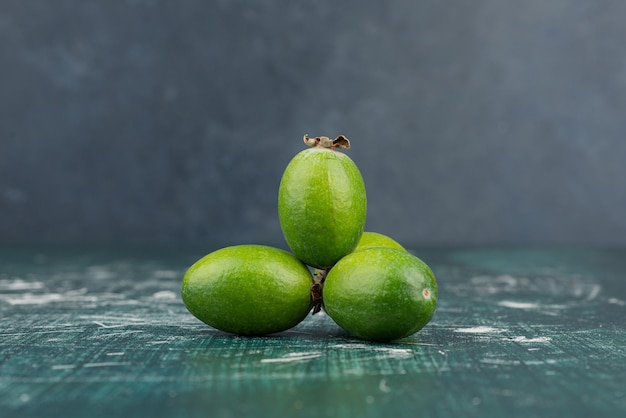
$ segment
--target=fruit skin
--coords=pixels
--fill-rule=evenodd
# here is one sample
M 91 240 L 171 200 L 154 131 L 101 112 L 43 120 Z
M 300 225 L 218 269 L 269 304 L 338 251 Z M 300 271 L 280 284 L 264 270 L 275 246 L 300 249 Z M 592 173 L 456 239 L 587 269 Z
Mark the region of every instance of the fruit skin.
M 421 329 L 433 318 L 437 305 L 438 290 L 435 277 L 432 271 L 423 261 L 407 252 L 395 249 L 378 247 L 351 253 L 339 261 L 328 273 L 323 288 L 323 298 L 324 310 L 338 325 L 353 335 L 364 339 L 384 342 L 403 338 L 413 334 Z
M 359 251 L 370 248 L 382 247 L 391 248 L 397 249 L 403 251 L 407 251 L 402 245 L 390 237 L 386 235 L 380 233 L 365 231 L 362 235 L 360 240 L 357 246 L 354 251 Z
M 181 293 L 184 304 L 193 315 L 210 326 L 226 332 L 243 335 L 262 335 L 283 331 L 296 325 L 303 320 L 311 308 L 310 290 L 312 285 L 312 277 L 307 267 L 290 253 L 276 248 L 259 245 L 238 245 L 220 249 L 205 256 L 192 265 L 185 274 L 182 282 Z
M 367 206 L 365 187 L 362 177 L 357 167 L 349 157 L 341 152 L 326 148 L 316 147 L 299 152 L 290 162 L 285 170 L 279 187 L 278 210 L 280 225 L 288 245 L 295 255 L 308 265 L 322 269 L 331 267 L 341 258 L 355 249 L 364 229 Z

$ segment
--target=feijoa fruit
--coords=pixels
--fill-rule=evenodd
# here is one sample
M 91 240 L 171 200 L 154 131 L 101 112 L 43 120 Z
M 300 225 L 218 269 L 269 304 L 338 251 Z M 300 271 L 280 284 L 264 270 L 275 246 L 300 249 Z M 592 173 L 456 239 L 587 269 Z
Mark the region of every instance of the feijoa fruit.
M 296 256 L 310 266 L 322 269 L 329 268 L 344 256 L 355 249 L 363 232 L 366 218 L 366 195 L 364 183 L 360 171 L 351 159 L 336 148 L 349 148 L 349 141 L 341 135 L 333 141 L 326 137 L 312 138 L 305 136 L 305 142 L 313 147 L 298 153 L 289 163 L 283 174 L 279 187 L 278 206 L 279 220 L 283 234 L 290 248 Z
M 376 232 L 364 231 L 358 244 L 354 251 L 358 251 L 370 248 L 383 247 L 388 248 L 392 248 L 404 251 L 407 251 L 402 245 L 392 238 L 386 235 Z
M 395 249 L 377 247 L 351 253 L 343 258 L 328 272 L 323 288 L 323 306 L 328 315 L 341 327 L 353 335 L 364 339 L 376 341 L 390 341 L 410 336 L 425 326 L 432 318 L 437 307 L 438 287 L 433 272 L 423 261 L 408 252 Z
M 308 268 L 293 255 L 283 250 L 272 247 L 259 245 L 238 245 L 220 249 L 205 256 L 192 265 L 185 274 L 182 283 L 181 293 L 184 304 L 195 317 L 214 328 L 227 332 L 243 335 L 261 335 L 279 332 L 293 327 L 303 320 L 311 308 L 311 296 L 312 276 Z

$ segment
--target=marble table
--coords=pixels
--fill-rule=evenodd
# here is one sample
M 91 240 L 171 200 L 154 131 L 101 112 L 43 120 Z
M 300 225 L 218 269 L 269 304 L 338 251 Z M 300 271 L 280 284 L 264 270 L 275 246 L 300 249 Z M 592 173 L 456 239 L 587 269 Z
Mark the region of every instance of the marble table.
M 410 249 L 431 266 L 439 282 L 439 307 L 432 321 L 422 331 L 406 339 L 384 345 L 351 338 L 323 313 L 308 317 L 292 330 L 264 337 L 239 337 L 214 330 L 195 319 L 183 306 L 179 293 L 182 275 L 193 262 L 220 245 L 188 246 L 116 246 L 4 245 L 0 247 L 0 415 L 4 417 L 109 417 L 113 416 L 188 417 L 504 417 L 609 417 L 626 416 L 626 249 L 592 248 L 480 248 Z

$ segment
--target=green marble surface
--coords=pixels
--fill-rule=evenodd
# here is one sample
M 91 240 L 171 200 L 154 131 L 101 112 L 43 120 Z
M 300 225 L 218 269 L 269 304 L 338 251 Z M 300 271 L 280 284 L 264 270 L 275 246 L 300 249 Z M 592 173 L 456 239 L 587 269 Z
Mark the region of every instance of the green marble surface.
M 112 416 L 191 417 L 457 417 L 626 416 L 626 249 L 420 249 L 411 250 L 433 268 L 440 286 L 439 308 L 432 322 L 416 335 L 391 344 L 370 343 L 346 336 L 325 314 L 312 315 L 291 331 L 258 339 L 226 335 L 199 322 L 186 311 L 178 294 L 182 274 L 197 258 L 218 247 L 163 248 L 159 247 L 36 247 L 0 246 L 0 417 L 108 417 Z

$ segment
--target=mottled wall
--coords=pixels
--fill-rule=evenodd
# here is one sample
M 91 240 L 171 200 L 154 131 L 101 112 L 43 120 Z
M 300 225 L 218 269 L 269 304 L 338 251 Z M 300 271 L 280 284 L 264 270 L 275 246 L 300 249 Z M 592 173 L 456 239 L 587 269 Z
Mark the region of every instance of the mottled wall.
M 501 0 L 297 1 L 25 1 L 11 0 L 0 3 L 0 241 L 174 241 L 282 243 L 276 210 L 277 189 L 282 171 L 292 156 L 303 148 L 302 135 L 346 135 L 354 146 L 348 153 L 361 168 L 369 194 L 368 229 L 390 234 L 407 245 L 523 243 L 626 243 L 626 2 L 621 1 Z

